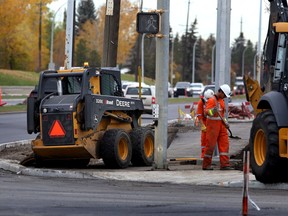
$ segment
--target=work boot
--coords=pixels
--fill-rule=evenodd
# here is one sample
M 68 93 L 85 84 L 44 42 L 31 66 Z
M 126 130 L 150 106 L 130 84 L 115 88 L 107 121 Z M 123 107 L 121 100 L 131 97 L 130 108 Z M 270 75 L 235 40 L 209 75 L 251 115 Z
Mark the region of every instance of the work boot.
M 212 170 L 214 169 L 210 166 L 206 166 L 208 167 L 202 167 L 202 170 Z
M 221 167 L 220 170 L 235 170 L 233 167 L 229 166 L 224 166 L 226 167 Z

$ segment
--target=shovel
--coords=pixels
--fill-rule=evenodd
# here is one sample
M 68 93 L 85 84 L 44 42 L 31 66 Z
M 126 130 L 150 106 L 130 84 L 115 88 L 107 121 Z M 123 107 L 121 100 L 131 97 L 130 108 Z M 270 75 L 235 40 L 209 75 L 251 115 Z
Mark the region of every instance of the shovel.
M 229 138 L 236 139 L 241 139 L 241 138 L 237 136 L 233 136 L 232 132 L 231 132 L 230 128 L 227 128 L 229 132 L 230 133 Z M 226 122 L 220 114 L 218 110 L 219 109 L 216 109 L 217 113 L 223 122 L 225 125 L 226 123 Z
M 228 129 L 229 133 L 230 133 L 229 138 L 236 139 L 241 139 L 241 138 L 237 136 L 233 136 L 231 131 L 229 127 Z

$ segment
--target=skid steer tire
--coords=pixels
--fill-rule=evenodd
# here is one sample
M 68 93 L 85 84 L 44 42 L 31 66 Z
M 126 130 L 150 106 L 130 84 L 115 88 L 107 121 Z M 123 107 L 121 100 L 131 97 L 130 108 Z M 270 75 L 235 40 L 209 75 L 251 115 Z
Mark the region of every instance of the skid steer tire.
M 274 183 L 283 181 L 283 171 L 281 167 L 284 165 L 282 160 L 279 155 L 279 139 L 277 122 L 273 113 L 270 109 L 257 115 L 258 116 L 254 119 L 250 134 L 250 142 L 249 140 L 251 155 L 251 165 L 252 171 L 255 176 L 257 180 L 263 183 Z
M 130 136 L 132 144 L 132 157 L 131 161 L 134 166 L 151 166 L 153 162 L 154 158 L 154 132 L 149 128 L 136 128 L 135 130 L 134 128 L 130 134 Z
M 128 134 L 123 130 L 119 129 L 112 129 L 106 131 L 103 136 L 100 143 L 100 154 L 106 167 L 111 168 L 127 168 L 129 165 L 131 161 L 132 153 L 132 148 L 130 138 Z
M 33 153 L 33 155 L 35 159 L 35 164 L 34 162 L 35 168 L 43 168 L 45 165 L 45 161 L 39 156 L 35 153 Z

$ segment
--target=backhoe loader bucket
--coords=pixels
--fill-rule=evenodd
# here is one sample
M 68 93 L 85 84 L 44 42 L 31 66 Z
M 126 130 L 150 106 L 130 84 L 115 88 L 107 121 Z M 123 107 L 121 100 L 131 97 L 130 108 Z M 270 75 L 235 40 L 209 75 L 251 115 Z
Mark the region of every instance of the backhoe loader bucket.
M 257 107 L 259 100 L 263 94 L 263 92 L 262 92 L 259 84 L 257 80 L 254 80 L 249 77 L 250 76 L 244 75 L 243 80 L 244 80 L 244 84 L 246 95 L 246 100 L 250 102 L 254 110 L 255 114 L 257 114 L 262 111 L 259 109 L 257 109 Z

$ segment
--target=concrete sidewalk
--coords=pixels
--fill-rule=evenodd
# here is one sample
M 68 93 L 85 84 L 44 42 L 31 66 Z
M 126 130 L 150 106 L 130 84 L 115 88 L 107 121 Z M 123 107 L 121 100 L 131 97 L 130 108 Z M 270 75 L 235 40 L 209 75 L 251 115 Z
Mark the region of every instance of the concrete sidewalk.
M 219 169 L 219 157 L 213 157 L 213 164 L 215 164 L 215 169 L 211 171 L 203 171 L 201 167 L 200 150 L 200 130 L 188 130 L 183 128 L 179 130 L 176 137 L 167 151 L 167 156 L 168 170 L 152 170 L 152 167 L 129 167 L 126 169 L 105 169 L 104 165 L 99 161 L 91 165 L 86 169 L 54 169 L 26 167 L 19 165 L 19 161 L 5 160 L 4 159 L 0 160 L 0 168 L 19 174 L 27 175 L 52 177 L 75 178 L 104 179 L 130 181 L 135 181 L 161 183 L 167 183 L 199 185 L 214 185 L 230 187 L 242 187 L 243 183 L 243 175 L 242 171 L 236 170 L 223 171 Z M 230 123 L 233 136 L 238 136 L 242 139 L 230 139 L 230 155 L 237 155 L 248 144 L 249 134 L 252 122 L 241 122 L 239 123 Z M 281 184 L 265 185 L 255 180 L 254 175 L 250 174 L 249 177 L 250 180 L 249 187 L 259 188 L 282 189 L 288 190 L 288 184 Z M 6 148 L 23 144 L 28 144 L 30 141 L 23 141 L 18 143 L 0 144 L 0 151 Z M 232 160 L 231 163 L 236 162 Z

